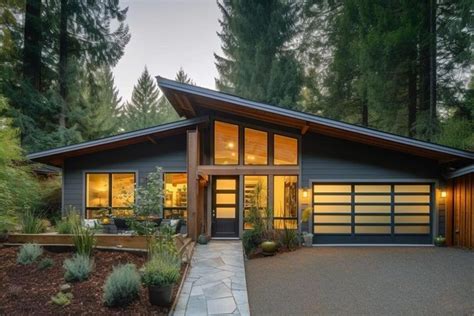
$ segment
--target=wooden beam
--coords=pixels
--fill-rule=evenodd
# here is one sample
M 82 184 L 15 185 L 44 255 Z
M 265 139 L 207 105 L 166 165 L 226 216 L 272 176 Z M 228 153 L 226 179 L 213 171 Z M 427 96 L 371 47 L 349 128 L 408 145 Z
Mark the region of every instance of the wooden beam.
M 198 174 L 213 175 L 266 175 L 271 174 L 276 175 L 280 175 L 299 174 L 300 170 L 299 166 L 239 166 L 221 166 L 205 165 L 201 165 L 197 167 Z
M 152 137 L 148 136 L 147 135 L 148 140 L 152 143 L 156 145 L 157 143 Z
M 309 127 L 310 127 L 308 123 L 307 123 L 302 127 L 301 131 L 301 135 L 305 135 L 309 129 Z
M 199 184 L 198 180 L 197 171 L 199 155 L 199 149 L 198 130 L 189 130 L 187 133 L 187 190 L 188 212 L 187 225 L 188 233 L 192 240 L 197 240 L 198 232 L 198 204 Z

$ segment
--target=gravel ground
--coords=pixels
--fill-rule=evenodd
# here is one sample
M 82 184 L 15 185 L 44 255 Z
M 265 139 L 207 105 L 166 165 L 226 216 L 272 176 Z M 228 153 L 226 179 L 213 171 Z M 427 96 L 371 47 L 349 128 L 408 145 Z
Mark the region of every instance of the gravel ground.
M 317 248 L 304 248 L 291 253 L 286 253 L 272 257 L 246 261 L 246 273 L 251 315 L 436 315 L 474 315 L 474 252 L 450 248 L 418 247 L 319 247 Z

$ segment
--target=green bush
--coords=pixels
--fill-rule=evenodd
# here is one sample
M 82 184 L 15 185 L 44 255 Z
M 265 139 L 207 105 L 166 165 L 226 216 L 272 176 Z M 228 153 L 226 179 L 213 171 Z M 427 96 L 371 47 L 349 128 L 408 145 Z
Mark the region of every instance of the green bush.
M 300 245 L 300 241 L 299 236 L 297 230 L 287 228 L 285 224 L 283 231 L 281 233 L 280 241 L 282 245 L 286 247 L 287 249 L 292 250 L 296 248 Z
M 31 234 L 35 234 L 42 233 L 44 232 L 46 228 L 41 218 L 33 211 L 27 208 L 22 213 L 20 217 L 21 225 L 23 234 L 24 233 Z
M 96 242 L 95 238 L 94 233 L 91 229 L 79 226 L 75 226 L 73 229 L 74 236 L 73 237 L 73 242 L 77 253 L 81 255 L 90 256 L 92 255 L 92 252 Z
M 71 234 L 74 232 L 74 228 L 81 225 L 81 222 L 80 217 L 78 213 L 75 209 L 72 209 L 67 211 L 67 216 L 57 222 L 56 227 L 57 232 L 60 234 Z
M 263 237 L 262 231 L 259 229 L 248 229 L 250 230 L 245 230 L 242 237 L 242 241 L 245 252 L 248 255 L 252 253 L 253 251 L 259 247 L 262 241 Z
M 179 278 L 180 274 L 180 261 L 177 257 L 169 256 L 162 257 L 156 257 L 148 261 L 145 265 L 145 269 L 142 276 L 142 282 L 147 286 L 165 286 L 170 285 L 176 283 Z
M 113 268 L 112 273 L 108 276 L 104 286 L 104 292 L 103 299 L 106 306 L 122 306 L 127 305 L 138 297 L 140 289 L 140 276 L 134 264 L 125 264 Z
M 19 263 L 23 265 L 27 265 L 33 263 L 38 257 L 42 255 L 43 251 L 42 247 L 41 247 L 37 244 L 32 244 L 28 243 L 30 244 L 25 244 L 21 246 L 17 257 L 17 263 Z
M 49 268 L 53 266 L 54 265 L 54 261 L 50 258 L 44 258 L 39 262 L 38 267 L 40 270 L 44 270 Z
M 72 259 L 66 259 L 64 262 L 63 267 L 65 271 L 64 277 L 67 282 L 78 281 L 82 281 L 88 279 L 89 276 L 93 269 L 93 260 L 89 256 L 85 255 L 75 254 Z
M 52 303 L 53 303 L 60 306 L 65 306 L 70 304 L 73 297 L 73 295 L 72 293 L 68 293 L 58 292 L 56 295 L 51 297 L 51 299 Z
M 178 250 L 176 249 L 176 245 L 172 237 L 168 237 L 167 235 L 161 235 L 157 237 L 150 239 L 148 245 L 148 250 L 149 258 L 168 256 L 173 256 L 178 257 Z

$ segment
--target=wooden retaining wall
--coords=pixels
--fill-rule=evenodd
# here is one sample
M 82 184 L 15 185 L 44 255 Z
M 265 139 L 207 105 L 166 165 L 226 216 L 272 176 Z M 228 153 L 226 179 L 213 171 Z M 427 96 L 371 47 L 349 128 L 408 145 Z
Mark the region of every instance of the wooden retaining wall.
M 111 234 L 95 234 L 96 242 L 96 247 L 113 248 L 140 249 L 147 250 L 147 236 L 135 236 Z M 36 243 L 42 245 L 48 245 L 73 246 L 72 235 L 68 234 L 13 234 L 8 237 L 8 243 L 14 244 L 27 243 Z M 191 243 L 191 239 L 183 237 L 182 235 L 175 235 L 174 238 L 178 252 L 187 256 L 188 249 Z
M 446 203 L 446 237 L 448 245 L 474 249 L 474 172 L 457 178 L 448 180 Z

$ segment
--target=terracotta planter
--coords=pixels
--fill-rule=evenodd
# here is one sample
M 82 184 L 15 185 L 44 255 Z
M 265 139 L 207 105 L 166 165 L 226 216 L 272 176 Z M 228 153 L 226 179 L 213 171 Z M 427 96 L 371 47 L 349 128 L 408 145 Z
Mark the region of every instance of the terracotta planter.
M 270 256 L 274 255 L 277 249 L 277 245 L 275 241 L 265 241 L 261 243 L 262 252 L 264 256 Z
M 173 285 L 170 285 L 166 286 L 149 286 L 148 289 L 149 297 L 149 301 L 152 305 L 168 307 L 172 304 L 172 291 Z

